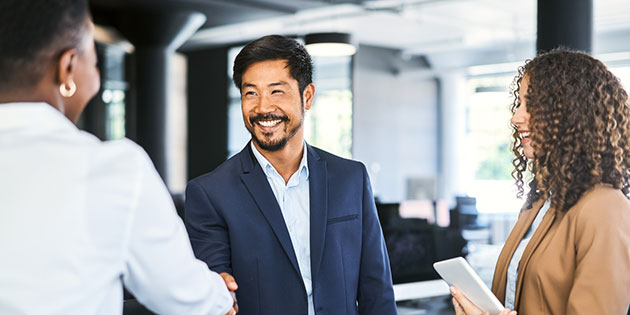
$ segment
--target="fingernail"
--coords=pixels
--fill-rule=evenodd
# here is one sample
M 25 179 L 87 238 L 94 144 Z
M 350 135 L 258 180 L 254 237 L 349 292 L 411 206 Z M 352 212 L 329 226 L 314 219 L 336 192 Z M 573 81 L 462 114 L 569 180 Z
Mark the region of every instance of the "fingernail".
M 451 286 L 450 289 L 451 294 L 453 295 L 457 294 L 457 292 L 455 288 Z

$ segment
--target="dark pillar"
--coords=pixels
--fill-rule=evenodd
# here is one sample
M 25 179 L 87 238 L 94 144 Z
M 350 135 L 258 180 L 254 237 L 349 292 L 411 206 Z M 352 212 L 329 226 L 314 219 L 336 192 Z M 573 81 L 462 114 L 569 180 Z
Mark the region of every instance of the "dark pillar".
M 127 9 L 118 15 L 115 25 L 128 40 L 134 44 L 135 50 L 132 56 L 133 74 L 133 83 L 135 89 L 133 99 L 136 101 L 129 105 L 136 107 L 128 111 L 136 118 L 128 122 L 127 126 L 130 130 L 129 136 L 136 141 L 146 150 L 163 179 L 167 183 L 166 138 L 165 130 L 169 88 L 167 84 L 169 61 L 171 54 L 205 22 L 205 16 L 197 12 L 176 8 L 162 8 Z
M 134 60 L 136 76 L 136 140 L 148 153 L 161 176 L 166 182 L 166 171 L 167 167 L 166 156 L 166 119 L 168 96 L 168 88 L 167 84 L 168 70 L 168 59 L 171 53 L 162 47 L 140 46 L 136 46 L 136 50 L 134 54 Z
M 592 49 L 593 19 L 593 0 L 538 0 L 537 17 L 537 41 L 536 46 L 537 52 L 544 52 L 562 46 L 572 49 L 574 49 L 591 53 Z
M 187 167 L 188 178 L 191 179 L 212 170 L 224 161 L 228 154 L 227 132 L 228 128 L 228 90 L 229 86 L 228 69 L 228 48 L 214 48 L 187 52 L 188 66 L 188 153 Z

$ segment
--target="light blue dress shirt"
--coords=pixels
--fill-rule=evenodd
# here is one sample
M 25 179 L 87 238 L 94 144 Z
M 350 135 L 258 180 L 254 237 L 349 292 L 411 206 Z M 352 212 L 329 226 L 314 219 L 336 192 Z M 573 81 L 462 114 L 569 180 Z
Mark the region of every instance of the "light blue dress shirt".
M 547 200 L 539 212 L 531 225 L 520 242 L 511 259 L 508 268 L 507 275 L 506 288 L 505 307 L 511 310 L 514 310 L 514 303 L 517 279 L 518 277 L 518 266 L 528 243 L 550 207 L 550 200 Z
M 308 304 L 308 315 L 314 315 L 314 308 L 312 292 L 311 264 L 310 253 L 310 217 L 309 174 L 307 159 L 307 151 L 306 142 L 304 145 L 302 158 L 297 171 L 292 175 L 287 183 L 268 160 L 258 151 L 252 141 L 250 144 L 253 152 L 259 164 L 264 172 L 280 208 L 292 243 L 306 291 Z

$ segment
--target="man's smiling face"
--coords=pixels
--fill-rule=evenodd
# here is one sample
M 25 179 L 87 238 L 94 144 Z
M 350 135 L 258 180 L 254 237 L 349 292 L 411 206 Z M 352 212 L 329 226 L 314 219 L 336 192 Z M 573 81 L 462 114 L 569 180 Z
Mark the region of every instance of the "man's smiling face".
M 299 133 L 302 134 L 303 130 L 304 111 L 310 108 L 310 101 L 304 103 L 299 88 L 298 81 L 291 76 L 286 60 L 268 60 L 251 64 L 243 74 L 242 78 L 241 95 L 242 112 L 245 125 L 258 147 L 267 151 L 276 151 L 280 150 Z M 302 141 L 302 137 L 298 137 L 298 141 Z

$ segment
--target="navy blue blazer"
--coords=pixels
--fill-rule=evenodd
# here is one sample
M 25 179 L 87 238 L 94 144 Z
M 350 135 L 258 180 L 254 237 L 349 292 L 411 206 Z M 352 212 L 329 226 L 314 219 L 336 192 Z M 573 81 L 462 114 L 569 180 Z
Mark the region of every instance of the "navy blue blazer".
M 222 164 L 213 171 L 190 181 L 186 190 L 185 221 L 195 255 L 214 271 L 232 273 L 239 287 L 236 293 L 241 315 L 295 315 L 308 313 L 306 292 L 288 231 L 279 206 L 263 171 L 254 156 L 248 143 L 242 151 Z M 341 158 L 308 145 L 310 209 L 310 235 L 311 263 L 314 309 L 317 315 L 341 315 L 345 314 L 378 315 L 396 314 L 389 261 L 366 169 L 362 163 Z

